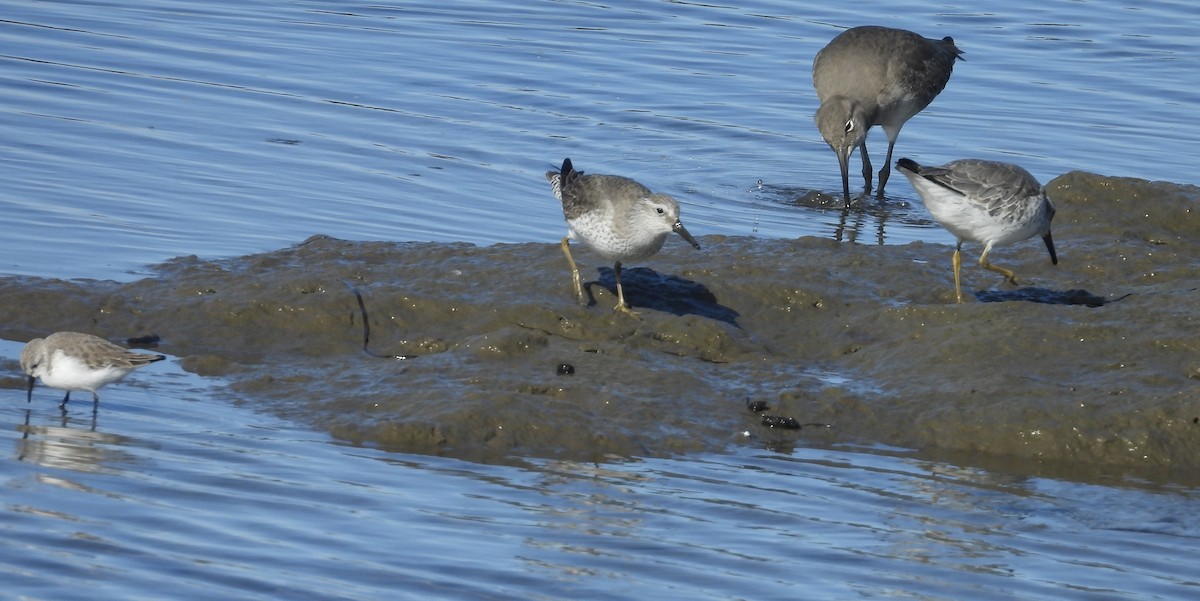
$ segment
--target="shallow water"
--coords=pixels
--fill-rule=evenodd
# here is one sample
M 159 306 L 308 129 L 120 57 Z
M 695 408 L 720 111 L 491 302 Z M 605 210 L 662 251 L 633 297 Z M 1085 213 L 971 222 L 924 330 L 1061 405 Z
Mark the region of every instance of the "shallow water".
M 592 464 L 537 460 L 520 469 L 344 446 L 287 422 L 210 398 L 211 380 L 182 372 L 171 359 L 106 389 L 96 421 L 84 410 L 60 417 L 53 393 L 40 388 L 32 405 L 13 402 L 0 406 L 3 498 L 1 552 L 7 594 L 46 599 L 159 598 L 166 582 L 172 598 L 289 599 L 469 598 L 473 599 L 650 598 L 672 599 L 909 597 L 914 598 L 1189 598 L 1199 585 L 1189 561 L 1199 534 L 1191 518 L 1200 503 L 1193 489 L 1092 485 L 961 467 L 907 457 L 902 450 L 796 447 L 784 452 L 747 448 L 732 453 Z M 13 357 L 20 345 L 4 342 L 0 354 Z
M 1144 211 L 1154 218 L 1097 223 L 1059 209 L 1061 269 L 1052 273 L 1033 243 L 1003 254 L 1054 291 L 1083 287 L 1109 301 L 1136 290 L 1136 304 L 1097 308 L 977 303 L 954 315 L 945 307 L 949 235 L 934 226 L 907 182 L 893 177 L 886 206 L 860 206 L 846 220 L 827 204 L 840 187 L 835 159 L 812 125 L 811 57 L 840 27 L 873 22 L 954 38 L 967 53 L 940 99 L 905 127 L 896 152 L 931 164 L 970 155 L 1019 162 L 1044 182 L 1071 170 L 1197 184 L 1190 144 L 1199 137 L 1195 34 L 1200 18 L 1188 4 L 1009 3 L 996 12 L 905 2 L 804 5 L 774 1 L 738 4 L 542 2 L 502 7 L 491 3 L 187 2 L 125 0 L 100 4 L 0 2 L 1 125 L 0 244 L 5 339 L 23 340 L 51 329 L 95 330 L 115 340 L 153 326 L 173 357 L 105 390 L 97 420 L 78 408 L 63 417 L 45 388 L 26 406 L 16 363 L 20 343 L 0 341 L 5 378 L 0 433 L 11 451 L 1 456 L 4 593 L 27 598 L 156 598 L 167 581 L 173 598 L 849 598 L 1193 598 L 1199 583 L 1188 560 L 1197 544 L 1195 479 L 1116 470 L 1054 471 L 1028 457 L 910 450 L 871 442 L 894 414 L 872 411 L 872 385 L 914 390 L 899 373 L 956 374 L 953 361 L 926 368 L 907 347 L 931 336 L 900 323 L 924 318 L 948 334 L 960 313 L 980 324 L 1046 323 L 1077 336 L 1084 353 L 1066 355 L 1071 368 L 1018 386 L 1053 398 L 1042 413 L 1020 414 L 1015 426 L 1049 416 L 1062 428 L 1105 423 L 1103 414 L 1076 418 L 1063 407 L 1112 409 L 1119 436 L 1090 438 L 1092 456 L 1194 457 L 1194 320 L 1187 311 L 1196 216 L 1179 200 L 1166 216 L 1103 181 L 1063 205 Z M 791 281 L 751 287 L 753 306 L 832 306 L 846 289 L 861 295 L 860 306 L 783 347 L 819 364 L 749 371 L 714 385 L 726 395 L 694 400 L 711 414 L 663 413 L 632 437 L 654 453 L 628 452 L 583 463 L 518 452 L 504 465 L 351 446 L 371 426 L 361 394 L 397 398 L 407 377 L 446 378 L 436 368 L 502 365 L 538 336 L 509 328 L 471 333 L 443 317 L 410 334 L 411 316 L 472 308 L 489 297 L 457 279 L 456 251 L 513 292 L 536 278 L 522 267 L 545 266 L 533 322 L 547 328 L 569 308 L 555 243 L 566 229 L 542 175 L 568 155 L 585 171 L 625 174 L 681 199 L 685 224 L 711 248 L 805 254 L 829 260 Z M 713 273 L 753 273 L 753 255 L 716 259 L 670 244 L 645 270 L 630 270 L 634 286 L 710 286 L 723 295 L 697 313 L 634 296 L 662 319 L 643 329 L 605 321 L 602 308 L 578 309 L 566 325 L 617 360 L 645 364 L 676 342 L 709 359 L 774 349 L 727 336 L 729 322 L 769 323 L 771 314 L 751 316 Z M 346 240 L 435 241 L 426 253 L 442 271 L 422 274 L 420 262 L 361 266 L 380 344 L 443 354 L 413 368 L 355 367 L 324 382 L 334 364 L 316 353 L 293 367 L 282 359 L 311 347 L 305 333 L 346 330 L 331 346 L 357 351 L 353 302 L 337 281 L 307 277 L 290 247 L 317 232 Z M 836 422 L 836 434 L 764 430 L 741 404 L 757 374 L 812 387 L 768 398 L 801 417 Z M 304 310 L 303 294 L 330 307 L 256 354 L 255 334 Z M 266 276 L 218 290 L 185 287 L 245 262 Z M 356 269 L 365 246 L 330 242 L 329 273 Z M 615 403 L 578 416 L 584 425 L 656 414 Z M 188 340 L 161 329 L 163 312 L 192 305 Z M 944 429 L 912 433 L 947 441 L 971 424 L 946 403 Z M 892 245 L 891 254 L 804 238 L 799 235 Z M 199 328 L 200 307 L 214 315 L 229 306 L 225 327 Z M 522 436 L 494 437 L 499 454 L 512 453 Z M 475 387 L 524 375 L 486 371 Z M 342 419 L 341 440 L 311 430 Z M 1063 374 L 1085 384 L 1055 398 Z M 839 352 L 855 374 L 824 369 Z M 460 288 L 470 301 L 457 307 L 440 296 Z M 984 403 L 970 416 L 1012 416 Z M 996 353 L 1040 359 L 1011 343 Z M 410 291 L 398 275 L 439 286 Z M 474 251 L 452 243 L 517 243 Z M 614 398 L 635 398 L 637 387 L 613 386 Z M 538 383 L 519 392 L 552 398 Z M 88 278 L 133 282 L 126 290 Z M 488 268 L 489 255 L 514 259 Z

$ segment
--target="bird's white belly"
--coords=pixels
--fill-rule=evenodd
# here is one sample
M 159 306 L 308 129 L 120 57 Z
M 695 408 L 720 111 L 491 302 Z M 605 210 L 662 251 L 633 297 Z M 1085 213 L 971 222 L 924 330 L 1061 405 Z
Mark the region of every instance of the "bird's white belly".
M 66 390 L 88 391 L 92 392 L 105 385 L 123 378 L 131 370 L 109 366 L 94 370 L 90 369 L 81 361 L 60 351 L 56 351 L 50 361 L 50 365 L 41 371 L 40 378 L 45 385 L 55 388 Z
M 927 207 L 936 221 L 961 240 L 983 243 L 991 242 L 995 246 L 1003 246 L 1024 240 L 1038 233 L 1038 221 L 1025 214 L 1011 215 L 1005 219 L 990 215 L 983 205 L 965 202 L 959 196 L 955 195 L 943 201 L 933 198 L 926 198 Z

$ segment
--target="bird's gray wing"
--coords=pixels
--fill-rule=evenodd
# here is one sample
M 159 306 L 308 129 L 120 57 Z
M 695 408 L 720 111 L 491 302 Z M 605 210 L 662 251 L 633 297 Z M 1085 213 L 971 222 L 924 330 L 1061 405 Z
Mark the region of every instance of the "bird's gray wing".
M 1011 164 L 967 159 L 952 162 L 942 167 L 932 167 L 922 168 L 921 175 L 968 198 L 971 202 L 982 207 L 991 214 L 995 214 L 1009 206 L 1041 193 L 1041 185 L 1025 169 Z
M 646 187 L 631 179 L 619 176 L 594 174 L 586 175 L 573 170 L 561 183 L 562 202 L 564 215 L 568 221 L 586 212 L 610 202 L 614 211 L 621 212 L 630 204 L 638 199 L 648 197 L 653 193 Z

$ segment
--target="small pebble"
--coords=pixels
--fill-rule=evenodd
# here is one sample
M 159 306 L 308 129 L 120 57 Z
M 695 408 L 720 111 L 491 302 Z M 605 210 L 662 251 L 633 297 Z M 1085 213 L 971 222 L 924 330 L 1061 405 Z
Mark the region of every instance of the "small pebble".
M 144 336 L 129 338 L 126 340 L 127 346 L 131 346 L 152 347 L 157 345 L 162 340 L 156 333 Z
M 769 408 L 766 401 L 758 400 L 754 400 L 746 399 L 746 405 L 747 409 L 752 412 L 761 412 Z
M 556 374 L 561 376 L 562 375 L 573 375 L 575 372 L 575 368 L 572 364 L 562 363 L 557 366 Z

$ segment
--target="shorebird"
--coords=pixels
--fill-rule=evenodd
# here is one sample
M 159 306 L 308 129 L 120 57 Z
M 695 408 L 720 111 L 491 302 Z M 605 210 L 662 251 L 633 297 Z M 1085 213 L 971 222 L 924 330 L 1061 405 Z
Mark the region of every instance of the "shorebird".
M 564 216 L 569 228 L 569 234 L 561 240 L 561 246 L 571 268 L 575 293 L 580 304 L 586 304 L 579 271 L 570 253 L 569 242 L 571 238 L 579 240 L 606 259 L 614 261 L 614 272 L 618 301 L 614 310 L 636 315 L 629 307 L 624 298 L 620 277 L 622 262 L 648 258 L 660 250 L 669 234 L 677 233 L 696 248 L 701 248 L 679 219 L 679 206 L 673 198 L 665 194 L 655 193 L 632 179 L 614 175 L 585 174 L 574 169 L 571 160 L 566 158 L 558 172 L 550 171 L 545 174 L 555 197 L 561 201 Z
M 1042 237 L 1054 265 L 1058 262 L 1051 232 L 1051 223 L 1056 211 L 1043 186 L 1026 170 L 1014 164 L 974 159 L 956 160 L 939 167 L 922 166 L 907 158 L 901 158 L 895 166 L 913 185 L 936 221 L 958 238 L 952 262 L 954 274 L 957 302 L 963 303 L 960 283 L 961 247 L 965 240 L 984 244 L 979 264 L 986 269 L 1002 274 L 1009 283 L 1018 285 L 1013 271 L 988 263 L 988 256 L 993 247 L 1012 244 L 1037 235 Z
M 860 150 L 866 194 L 871 192 L 872 168 L 866 145 L 867 131 L 874 125 L 882 126 L 888 138 L 888 150 L 884 165 L 879 174 L 878 198 L 882 199 L 890 170 L 893 148 L 899 133 L 906 121 L 929 105 L 944 88 L 950 78 L 954 63 L 963 53 L 949 36 L 939 40 L 925 38 L 911 31 L 875 26 L 861 26 L 844 31 L 818 52 L 813 61 L 813 84 L 821 104 L 815 115 L 816 127 L 838 157 L 846 203 L 850 201 L 848 167 L 849 158 L 855 148 Z
M 64 412 L 72 391 L 87 391 L 92 393 L 95 412 L 99 402 L 98 389 L 108 384 L 122 379 L 135 369 L 167 357 L 160 355 L 136 353 L 93 335 L 74 332 L 57 332 L 46 337 L 30 340 L 23 349 L 20 358 L 21 369 L 28 377 L 28 389 L 27 402 L 31 401 L 35 379 L 40 378 L 45 385 L 67 391 L 60 405 Z

